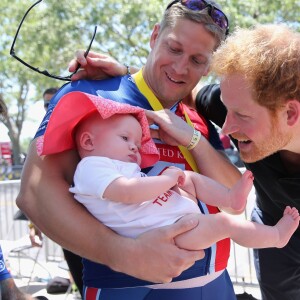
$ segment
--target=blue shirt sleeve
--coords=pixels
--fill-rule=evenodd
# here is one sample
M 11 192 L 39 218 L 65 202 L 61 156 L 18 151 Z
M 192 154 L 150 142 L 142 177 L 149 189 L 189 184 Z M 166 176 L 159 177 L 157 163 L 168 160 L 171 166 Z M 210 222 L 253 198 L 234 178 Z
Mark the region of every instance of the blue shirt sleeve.
M 6 268 L 4 259 L 1 247 L 0 245 L 0 281 L 2 281 L 8 278 L 11 278 L 11 276 L 7 269 Z

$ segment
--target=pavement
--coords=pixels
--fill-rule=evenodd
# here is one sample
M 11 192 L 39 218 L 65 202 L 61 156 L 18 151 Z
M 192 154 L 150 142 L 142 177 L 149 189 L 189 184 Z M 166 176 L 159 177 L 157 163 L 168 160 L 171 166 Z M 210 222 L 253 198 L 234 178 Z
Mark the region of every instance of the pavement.
M 69 274 L 67 270 L 63 267 L 61 267 L 65 265 L 64 262 L 40 262 L 36 263 L 31 259 L 23 257 L 19 259 L 18 257 L 11 257 L 10 255 L 8 262 L 8 267 L 12 274 L 16 283 L 20 290 L 26 293 L 30 294 L 34 296 L 44 296 L 51 300 L 77 300 L 81 299 L 80 295 L 78 291 L 74 290 L 74 285 L 71 284 L 67 292 L 68 293 L 54 294 L 48 294 L 46 289 L 47 287 L 47 283 L 53 278 L 57 276 L 67 279 L 70 279 Z

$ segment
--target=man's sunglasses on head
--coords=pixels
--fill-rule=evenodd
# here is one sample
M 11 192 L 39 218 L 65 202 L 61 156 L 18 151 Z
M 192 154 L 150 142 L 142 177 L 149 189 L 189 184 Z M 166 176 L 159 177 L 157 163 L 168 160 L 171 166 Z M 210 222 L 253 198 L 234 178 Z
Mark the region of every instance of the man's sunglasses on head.
M 35 67 L 30 64 L 26 62 L 16 55 L 15 46 L 16 41 L 18 37 L 20 30 L 23 24 L 25 19 L 29 13 L 35 6 L 41 2 L 43 1 L 41 0 L 40 0 L 36 2 L 26 11 L 19 25 L 16 33 L 12 43 L 10 51 L 10 55 L 16 59 L 24 65 L 29 68 L 36 72 L 37 72 L 51 78 L 66 81 L 71 81 L 71 77 L 79 70 L 80 66 L 80 64 L 79 64 L 74 72 L 67 76 L 62 76 L 54 75 L 50 73 L 46 70 L 41 70 L 37 67 Z M 95 26 L 94 32 L 92 38 L 88 47 L 84 55 L 87 56 L 90 50 L 92 44 L 95 38 L 95 37 L 97 30 L 97 26 Z
M 229 22 L 227 17 L 223 11 L 218 8 L 214 5 L 209 3 L 204 0 L 174 0 L 176 1 L 172 1 L 167 7 L 166 10 L 168 10 L 174 4 L 179 2 L 184 6 L 191 10 L 195 11 L 199 11 L 203 10 L 207 8 L 208 9 L 208 13 L 211 18 L 215 24 L 219 26 L 223 31 L 224 29 L 226 36 L 229 32 Z

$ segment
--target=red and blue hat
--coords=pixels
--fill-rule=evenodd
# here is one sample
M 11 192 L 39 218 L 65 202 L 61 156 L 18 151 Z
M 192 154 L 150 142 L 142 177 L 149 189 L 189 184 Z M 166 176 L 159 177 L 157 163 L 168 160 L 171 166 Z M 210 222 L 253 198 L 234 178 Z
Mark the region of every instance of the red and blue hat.
M 106 119 L 116 114 L 131 114 L 135 116 L 141 125 L 142 131 L 142 141 L 140 150 L 141 158 L 141 168 L 149 167 L 155 164 L 159 159 L 159 153 L 151 137 L 147 118 L 143 109 L 139 107 L 132 106 L 128 104 L 121 103 L 93 95 L 77 91 L 75 92 L 70 92 L 62 97 L 55 107 L 51 115 L 46 129 L 44 135 L 38 138 L 37 145 L 37 151 L 39 155 L 46 155 L 59 153 L 68 150 L 77 148 L 74 137 L 74 128 L 85 118 L 94 111 L 98 111 L 100 116 L 104 119 Z

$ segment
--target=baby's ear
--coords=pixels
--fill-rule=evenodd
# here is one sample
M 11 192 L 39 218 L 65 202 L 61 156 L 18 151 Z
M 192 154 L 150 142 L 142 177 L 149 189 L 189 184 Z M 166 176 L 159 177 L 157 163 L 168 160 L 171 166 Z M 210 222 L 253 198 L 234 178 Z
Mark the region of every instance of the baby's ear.
M 89 132 L 83 132 L 80 137 L 80 144 L 81 148 L 85 150 L 90 151 L 94 149 L 93 141 L 93 137 L 91 133 Z

